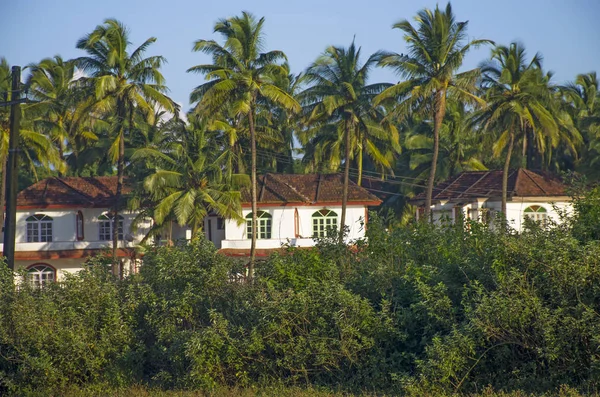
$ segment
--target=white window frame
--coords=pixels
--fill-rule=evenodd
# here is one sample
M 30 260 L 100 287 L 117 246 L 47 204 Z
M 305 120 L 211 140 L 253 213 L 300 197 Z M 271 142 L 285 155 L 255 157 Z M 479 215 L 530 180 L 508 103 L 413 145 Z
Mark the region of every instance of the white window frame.
M 43 287 L 47 284 L 56 281 L 56 270 L 51 266 L 43 263 L 40 263 L 29 266 L 27 269 L 27 275 L 29 283 L 34 287 L 39 288 Z
M 262 211 L 257 211 L 257 222 L 258 226 L 257 233 L 257 239 L 271 239 L 272 233 L 272 216 L 268 212 Z M 252 238 L 252 213 L 249 213 L 246 217 L 246 228 L 247 238 L 250 239 Z
M 545 226 L 548 220 L 548 212 L 545 207 L 538 205 L 532 205 L 525 208 L 524 212 L 524 217 L 528 218 Z
M 313 238 L 322 238 L 327 237 L 327 233 L 329 229 L 338 230 L 338 217 L 337 213 L 331 210 L 325 208 L 315 212 L 312 216 L 313 234 Z
M 26 242 L 53 242 L 53 218 L 47 215 L 43 214 L 36 214 L 29 216 L 26 220 Z
M 98 228 L 99 232 L 99 241 L 113 241 L 114 214 L 106 213 L 98 217 L 99 224 Z M 118 215 L 118 240 L 123 240 L 123 222 L 124 218 L 120 215 Z

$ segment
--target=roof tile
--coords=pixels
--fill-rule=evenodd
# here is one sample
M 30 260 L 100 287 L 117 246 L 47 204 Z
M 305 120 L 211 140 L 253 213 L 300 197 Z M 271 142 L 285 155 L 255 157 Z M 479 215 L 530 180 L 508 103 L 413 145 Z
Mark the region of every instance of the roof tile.
M 114 205 L 114 197 L 116 193 L 117 181 L 117 176 L 107 176 L 103 177 L 64 177 L 60 178 L 56 177 L 48 178 L 38 182 L 18 193 L 17 198 L 17 206 L 33 206 L 42 208 L 51 205 L 58 205 L 82 207 L 109 207 Z M 131 187 L 125 183 L 123 187 L 123 194 L 127 194 L 131 192 Z
M 502 197 L 502 170 L 493 170 L 491 171 L 474 171 L 461 173 L 435 186 L 433 190 L 433 200 L 445 200 Z M 508 197 L 566 196 L 566 187 L 555 177 L 549 174 L 543 174 L 519 168 L 515 170 L 511 170 L 508 177 Z M 425 200 L 425 191 L 416 196 L 414 200 Z

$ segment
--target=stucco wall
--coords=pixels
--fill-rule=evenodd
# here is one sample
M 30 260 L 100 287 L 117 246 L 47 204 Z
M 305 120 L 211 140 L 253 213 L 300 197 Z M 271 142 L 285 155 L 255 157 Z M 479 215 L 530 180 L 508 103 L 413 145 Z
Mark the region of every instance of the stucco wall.
M 80 209 L 54 210 L 38 210 L 18 211 L 16 218 L 17 223 L 16 232 L 16 251 L 52 250 L 97 248 L 111 244 L 107 241 L 101 241 L 99 238 L 99 224 L 98 217 L 107 212 L 107 209 L 85 208 Z M 53 219 L 52 243 L 28 243 L 26 233 L 26 219 L 30 216 L 35 214 L 45 214 Z M 124 236 L 130 235 L 135 242 L 139 242 L 144 236 L 150 226 L 150 222 L 147 222 L 134 232 L 131 225 L 136 214 L 126 211 L 120 213 L 123 218 L 123 228 Z M 76 215 L 79 210 L 82 212 L 84 219 L 84 240 L 78 241 L 76 237 Z
M 561 219 L 561 213 L 569 215 L 573 212 L 572 204 L 568 201 L 562 198 L 556 200 L 540 198 L 518 198 L 507 203 L 507 218 L 509 226 L 520 232 L 524 226 L 524 219 L 525 209 L 534 205 L 540 206 L 545 208 L 548 219 L 554 222 L 560 223 Z M 494 200 L 492 201 L 480 200 L 465 204 L 460 207 L 465 218 L 482 220 L 482 214 L 486 211 L 494 211 L 499 212 L 501 209 L 501 201 Z M 434 205 L 433 212 L 433 218 L 435 223 L 440 223 L 442 218 L 445 217 L 452 220 L 455 215 L 453 210 L 457 203 L 448 202 L 443 204 L 438 203 Z
M 282 244 L 291 243 L 298 246 L 310 246 L 314 245 L 312 237 L 313 231 L 312 216 L 316 211 L 326 208 L 337 213 L 339 226 L 342 206 L 323 207 L 315 206 L 290 206 L 288 207 L 262 207 L 258 210 L 268 212 L 272 217 L 272 230 L 271 239 L 257 239 L 257 248 L 279 248 Z M 239 225 L 234 220 L 227 220 L 225 227 L 225 239 L 221 243 L 221 248 L 229 248 L 246 249 L 250 248 L 250 238 L 246 232 L 246 223 Z M 364 237 L 365 206 L 347 206 L 346 223 L 350 228 L 348 240 Z M 298 210 L 298 239 L 295 232 L 295 210 Z M 244 218 L 251 213 L 251 209 L 244 209 L 242 214 Z

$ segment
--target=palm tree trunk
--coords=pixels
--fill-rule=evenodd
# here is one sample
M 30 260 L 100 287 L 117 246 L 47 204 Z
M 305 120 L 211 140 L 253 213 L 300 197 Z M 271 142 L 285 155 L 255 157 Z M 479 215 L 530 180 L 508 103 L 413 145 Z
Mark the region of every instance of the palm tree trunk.
M 120 275 L 120 269 L 118 257 L 119 216 L 118 212 L 122 194 L 123 179 L 124 173 L 124 157 L 125 151 L 124 138 L 124 134 L 121 132 L 119 139 L 119 155 L 117 169 L 117 173 L 118 177 L 115 198 L 115 206 L 113 222 L 113 275 Z
M 252 216 L 252 234 L 251 238 L 250 261 L 248 271 L 248 282 L 252 281 L 255 264 L 257 231 L 257 184 L 256 167 L 257 163 L 256 150 L 256 139 L 254 125 L 254 106 L 251 106 L 248 115 L 251 143 L 251 194 Z
M 440 90 L 437 94 L 435 101 L 434 130 L 434 139 L 433 154 L 431 163 L 430 172 L 427 184 L 425 212 L 427 218 L 430 222 L 432 219 L 432 212 L 431 208 L 432 204 L 432 198 L 435 179 L 439 152 L 439 135 L 445 114 L 446 110 L 446 95 L 445 90 Z
M 523 135 L 523 146 L 522 150 L 521 167 L 527 169 L 529 168 L 528 147 L 528 135 L 526 131 Z
M 346 215 L 348 195 L 349 180 L 350 150 L 350 126 L 348 121 L 346 119 L 345 124 L 345 159 L 344 176 L 343 185 L 342 208 L 339 237 L 339 243 L 342 244 L 344 243 L 345 228 L 346 222 Z
M 502 216 L 506 225 L 507 219 L 507 201 L 508 179 L 508 175 L 510 167 L 510 163 L 514 142 L 514 133 L 511 131 L 510 135 L 507 153 L 506 157 L 503 171 L 502 190 L 502 195 L 501 208 Z
M 359 149 L 358 156 L 358 174 L 357 185 L 360 186 L 362 185 L 363 164 L 363 151 L 365 144 L 364 139 L 360 146 L 359 144 L 358 151 Z
M 124 125 L 125 111 L 124 104 L 120 101 L 118 101 L 117 108 L 117 114 L 119 126 L 119 149 L 117 167 L 117 183 L 115 197 L 115 203 L 113 216 L 112 243 L 113 266 L 112 267 L 113 275 L 120 276 L 120 268 L 118 260 L 118 239 L 119 211 L 119 207 L 121 199 L 123 182 L 124 168 L 125 145 L 124 138 Z
M 0 212 L 0 228 L 2 232 L 0 233 L 3 239 L 4 231 L 4 226 L 5 216 L 4 218 L 5 210 L 5 200 L 6 202 L 5 195 L 6 183 L 7 161 L 6 157 L 2 163 L 2 175 L 0 193 L 0 203 L 1 207 Z

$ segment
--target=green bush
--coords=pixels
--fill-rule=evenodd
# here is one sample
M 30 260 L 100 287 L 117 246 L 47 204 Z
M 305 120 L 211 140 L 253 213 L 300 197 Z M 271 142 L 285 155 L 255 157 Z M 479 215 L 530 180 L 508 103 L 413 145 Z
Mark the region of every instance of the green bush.
M 185 246 L 148 249 L 139 273 L 120 281 L 113 278 L 99 260 L 92 261 L 85 271 L 38 290 L 23 282 L 15 284 L 12 273 L 3 265 L 0 269 L 0 392 L 8 395 L 62 394 L 76 389 L 89 395 L 143 393 L 147 390 L 257 391 L 268 396 L 268 385 L 278 385 L 280 392 L 316 387 L 341 393 L 440 396 L 450 395 L 525 396 L 531 393 L 566 396 L 597 392 L 600 378 L 600 245 L 595 231 L 598 208 L 595 191 L 576 202 L 577 213 L 563 225 L 532 225 L 520 235 L 469 222 L 437 226 L 421 223 L 386 230 L 383 222 L 372 215 L 366 238 L 349 247 L 330 239 L 321 240 L 314 250 L 291 248 L 258 264 L 253 284 L 235 281 L 229 276 L 242 272 L 243 264 L 220 255 L 211 243 L 200 239 Z

